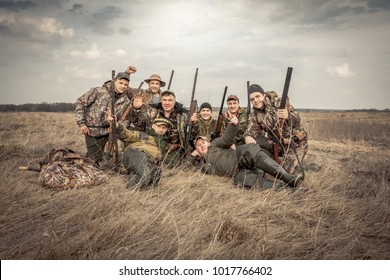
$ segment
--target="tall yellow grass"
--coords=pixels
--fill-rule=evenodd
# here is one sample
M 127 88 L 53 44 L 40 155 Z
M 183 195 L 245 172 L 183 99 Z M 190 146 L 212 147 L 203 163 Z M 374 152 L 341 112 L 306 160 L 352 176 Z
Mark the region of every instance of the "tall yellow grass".
M 190 171 L 180 167 L 172 170 L 165 168 L 160 186 L 154 189 L 145 191 L 128 190 L 124 187 L 127 180 L 126 175 L 112 174 L 109 182 L 95 187 L 58 191 L 41 187 L 38 182 L 38 173 L 18 171 L 18 166 L 30 164 L 54 147 L 67 147 L 85 153 L 83 136 L 79 132 L 72 113 L 1 113 L 0 136 L 0 165 L 2 177 L 0 188 L 1 201 L 0 208 L 0 259 L 390 259 L 390 154 L 388 140 L 390 115 L 370 115 L 364 114 L 347 117 L 306 113 L 301 115 L 311 138 L 307 163 L 315 162 L 322 168 L 317 172 L 307 171 L 304 186 L 296 191 L 250 190 L 236 187 L 230 178 L 223 178 Z

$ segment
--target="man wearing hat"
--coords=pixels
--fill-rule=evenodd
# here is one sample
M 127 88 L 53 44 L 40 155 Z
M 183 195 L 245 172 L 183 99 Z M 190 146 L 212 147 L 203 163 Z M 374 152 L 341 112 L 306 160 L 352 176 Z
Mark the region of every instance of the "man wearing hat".
M 85 135 L 85 138 L 87 150 L 87 156 L 93 160 L 98 166 L 103 158 L 104 147 L 109 138 L 109 124 L 106 119 L 105 111 L 111 108 L 112 97 L 115 103 L 114 108 L 117 119 L 120 119 L 130 102 L 129 98 L 124 94 L 128 89 L 130 77 L 126 72 L 119 72 L 114 80 L 105 82 L 102 87 L 95 87 L 90 90 L 77 99 L 75 111 L 77 124 L 80 128 L 81 133 Z
M 248 127 L 244 134 L 246 143 L 259 143 L 263 149 L 268 150 L 269 153 L 273 153 L 275 143 L 280 148 L 276 153 L 279 161 L 281 156 L 281 164 L 286 171 L 290 174 L 295 174 L 300 171 L 298 167 L 306 154 L 308 149 L 308 142 L 306 132 L 301 124 L 301 120 L 299 114 L 287 99 L 286 105 L 286 109 L 279 109 L 281 98 L 279 97 L 269 98 L 261 86 L 257 84 L 252 84 L 248 89 L 249 98 L 253 106 L 253 110 Z M 281 120 L 282 127 L 279 126 Z
M 236 150 L 231 147 L 233 143 L 239 127 L 237 117 L 228 112 L 228 116 L 230 120 L 225 132 L 221 137 L 216 138 L 210 142 L 205 136 L 197 136 L 194 142 L 195 150 L 192 154 L 192 161 L 195 162 L 196 157 L 200 157 L 203 162 L 202 170 L 210 174 L 233 177 L 235 182 L 240 185 L 245 187 L 274 188 L 279 189 L 285 186 L 291 188 L 297 188 L 302 181 L 302 175 L 296 175 L 294 176 L 289 174 L 276 162 L 265 153 L 262 150 L 258 144 L 246 144 L 238 146 Z M 259 169 L 283 181 L 285 183 L 276 182 L 264 178 L 262 173 L 259 173 Z
M 239 122 L 236 136 L 234 140 L 234 144 L 236 147 L 245 144 L 244 132 L 245 132 L 248 126 L 248 121 L 249 117 L 248 115 L 248 111 L 247 107 L 241 108 L 239 102 L 239 98 L 235 95 L 230 95 L 227 99 L 227 106 L 228 108 L 225 114 L 225 119 L 226 121 L 222 131 L 224 131 L 226 127 L 226 125 L 230 120 L 228 116 L 228 114 L 236 116 Z
M 211 141 L 211 136 L 212 134 L 215 130 L 217 122 L 216 120 L 212 118 L 212 106 L 208 103 L 206 102 L 201 104 L 200 108 L 198 113 L 195 112 L 191 117 L 190 119 L 192 123 L 192 139 L 194 139 L 198 136 L 203 136 L 207 137 L 208 140 Z
M 124 150 L 122 158 L 122 163 L 130 174 L 130 179 L 127 183 L 126 187 L 131 188 L 139 184 L 140 189 L 144 189 L 157 186 L 161 176 L 161 169 L 160 164 L 165 155 L 168 150 L 168 138 L 167 133 L 172 125 L 166 118 L 155 118 L 151 127 L 147 127 L 145 132 L 129 130 L 121 123 L 117 121 L 117 129 L 118 137 L 124 144 Z M 110 115 L 107 119 L 112 122 L 113 118 Z

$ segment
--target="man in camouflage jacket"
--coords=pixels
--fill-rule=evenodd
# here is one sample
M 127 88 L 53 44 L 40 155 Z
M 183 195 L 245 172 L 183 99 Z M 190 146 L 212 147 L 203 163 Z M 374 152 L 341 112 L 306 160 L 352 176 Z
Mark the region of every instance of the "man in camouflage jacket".
M 180 163 L 181 159 L 183 159 L 185 150 L 186 129 L 188 122 L 188 110 L 180 103 L 176 101 L 176 97 L 174 91 L 166 91 L 162 92 L 161 101 L 156 107 L 157 111 L 157 117 L 162 118 L 169 120 L 172 125 L 169 134 L 168 140 L 169 146 L 169 150 L 164 161 L 170 167 L 175 166 Z
M 239 100 L 237 96 L 235 95 L 230 95 L 227 99 L 227 103 L 228 109 L 224 115 L 225 119 L 224 125 L 222 130 L 222 134 L 226 127 L 229 122 L 230 122 L 230 118 L 228 116 L 229 114 L 234 116 L 237 117 L 239 123 L 238 124 L 238 128 L 237 133 L 234 140 L 234 144 L 236 147 L 245 144 L 245 140 L 244 133 L 246 130 L 248 126 L 248 122 L 249 118 L 248 113 L 248 109 L 244 107 L 244 108 L 240 107 Z
M 212 107 L 209 103 L 205 102 L 201 104 L 201 105 L 198 113 L 196 112 L 192 115 L 190 119 L 192 123 L 192 138 L 191 136 L 192 141 L 198 136 L 203 136 L 207 137 L 210 142 L 211 142 L 213 133 L 215 133 L 217 122 L 216 120 L 212 118 Z
M 141 189 L 157 186 L 160 180 L 161 174 L 161 169 L 160 164 L 168 150 L 168 139 L 167 132 L 171 125 L 167 119 L 163 118 L 155 118 L 151 127 L 146 127 L 146 133 L 139 131 L 132 131 L 127 129 L 121 124 L 118 125 L 118 138 L 124 142 L 125 148 L 123 155 L 122 162 L 130 174 L 130 179 L 127 184 L 127 188 L 133 187 L 137 184 L 139 184 Z
M 301 120 L 299 114 L 290 103 L 287 99 L 286 109 L 280 110 L 280 98 L 276 97 L 271 100 L 259 85 L 254 84 L 249 87 L 248 95 L 253 106 L 253 110 L 247 130 L 244 134 L 246 143 L 262 143 L 261 147 L 273 154 L 273 145 L 278 142 L 280 149 L 278 156 L 282 156 L 281 164 L 289 174 L 295 174 L 299 171 L 298 167 L 308 150 L 308 141 L 306 132 L 301 124 Z M 283 125 L 281 129 L 279 127 L 279 121 L 283 118 Z M 277 136 L 280 135 L 282 139 Z
M 115 98 L 114 113 L 119 120 L 130 103 L 129 97 L 125 93 L 128 87 L 130 79 L 129 75 L 123 72 L 119 72 L 114 81 L 108 81 L 101 87 L 95 87 L 90 90 L 77 99 L 75 111 L 77 124 L 80 128 L 81 133 L 85 135 L 87 151 L 87 156 L 93 160 L 97 165 L 102 160 L 105 146 L 109 139 L 109 123 L 106 118 L 106 111 L 111 109 L 112 98 Z
M 301 183 L 303 179 L 301 175 L 290 175 L 276 162 L 265 153 L 262 150 L 258 144 L 246 144 L 238 146 L 236 150 L 231 147 L 233 143 L 239 127 L 237 117 L 228 113 L 230 121 L 224 134 L 220 137 L 216 138 L 210 142 L 205 136 L 199 136 L 195 139 L 194 143 L 196 150 L 192 153 L 192 157 L 188 160 L 196 163 L 196 158 L 200 157 L 203 162 L 202 170 L 210 174 L 233 177 L 235 182 L 240 185 L 247 187 L 251 187 L 270 188 L 274 187 L 278 189 L 282 188 L 284 184 L 271 181 L 263 177 L 263 174 L 258 172 L 259 169 L 281 180 L 289 186 L 287 187 L 295 188 Z

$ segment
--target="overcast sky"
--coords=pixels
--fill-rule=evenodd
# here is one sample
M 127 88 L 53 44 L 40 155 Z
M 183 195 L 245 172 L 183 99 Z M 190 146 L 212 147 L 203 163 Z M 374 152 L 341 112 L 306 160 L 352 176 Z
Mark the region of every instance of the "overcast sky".
M 100 86 L 111 77 L 111 70 L 122 71 L 129 65 L 134 65 L 139 70 L 132 77 L 130 84 L 134 87 L 154 73 L 159 73 L 167 83 L 172 69 L 176 71 L 170 88 L 176 92 L 178 102 L 189 105 L 195 69 L 199 68 L 195 99 L 200 103 L 207 101 L 214 106 L 220 105 L 224 87 L 228 85 L 228 94 L 238 94 L 242 105 L 247 106 L 246 81 L 259 84 L 266 90 L 273 90 L 282 93 L 287 67 L 293 67 L 293 71 L 289 94 L 293 105 L 298 108 L 339 109 L 390 108 L 390 1 L 386 0 L 323 0 L 266 0 L 214 1 L 201 0 L 191 1 L 152 1 L 99 1 L 45 0 L 7 1 L 0 0 L 0 104 L 73 102 L 92 87 Z

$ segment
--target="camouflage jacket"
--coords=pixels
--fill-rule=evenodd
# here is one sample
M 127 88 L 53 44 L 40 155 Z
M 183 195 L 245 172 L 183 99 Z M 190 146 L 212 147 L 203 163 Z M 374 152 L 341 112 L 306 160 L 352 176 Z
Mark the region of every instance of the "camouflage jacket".
M 207 121 L 205 121 L 199 118 L 197 122 L 194 123 L 192 127 L 192 131 L 191 136 L 192 134 L 191 141 L 192 141 L 198 136 L 205 136 L 210 142 L 212 139 L 212 133 L 214 133 L 216 128 L 217 122 L 216 120 L 211 118 Z
M 95 137 L 107 135 L 109 132 L 109 124 L 106 119 L 105 111 L 107 108 L 111 108 L 111 93 L 112 83 L 111 81 L 104 84 L 103 87 L 95 87 L 90 90 L 77 99 L 75 109 L 77 126 L 87 125 L 91 136 Z M 114 108 L 117 119 L 120 119 L 130 102 L 126 94 L 117 95 L 118 98 L 115 103 Z
M 146 129 L 147 133 L 139 131 L 135 131 L 127 130 L 121 123 L 118 127 L 118 137 L 124 144 L 124 149 L 129 147 L 143 152 L 150 156 L 151 160 L 155 162 L 161 161 L 168 149 L 168 143 L 167 145 L 168 137 L 166 134 L 162 136 L 156 134 L 156 133 L 153 129 L 149 128 Z
M 250 136 L 255 139 L 261 134 L 270 142 L 279 142 L 277 138 L 277 129 L 279 129 L 279 120 L 276 112 L 280 105 L 281 97 L 275 97 L 273 103 L 267 96 L 264 100 L 265 105 L 262 110 L 257 109 L 253 109 L 248 127 L 243 136 Z M 307 134 L 301 124 L 301 120 L 299 114 L 287 99 L 286 107 L 288 110 L 289 119 L 284 120 L 283 126 L 281 130 L 278 130 L 283 139 L 283 144 L 288 146 L 290 138 L 293 138 L 295 142 L 299 143 L 301 141 L 307 141 Z
M 173 144 L 179 144 L 183 148 L 185 147 L 186 131 L 188 120 L 188 110 L 180 103 L 176 102 L 175 106 L 173 111 L 168 118 L 166 118 L 160 102 L 157 106 L 157 117 L 162 117 L 168 119 L 172 123 L 172 127 L 171 127 L 169 132 L 168 143 Z
M 237 146 L 245 144 L 245 140 L 244 133 L 247 129 L 249 122 L 248 109 L 246 108 L 241 108 L 241 106 L 236 114 L 236 115 L 238 119 L 239 123 L 238 129 L 234 140 L 234 144 Z M 221 134 L 224 133 L 225 128 L 226 130 L 227 125 L 230 121 L 230 120 L 227 115 L 226 111 L 224 115 L 225 120 L 223 128 Z
M 125 126 L 130 129 L 135 130 L 146 132 L 146 127 L 150 127 L 153 119 L 156 117 L 157 113 L 156 104 L 153 103 L 153 95 L 148 89 L 144 90 L 141 89 L 140 91 L 143 97 L 143 105 L 140 109 L 136 109 L 132 108 L 131 109 L 127 117 L 124 121 Z M 131 96 L 133 96 L 138 93 L 136 88 L 130 88 Z M 161 90 L 159 92 L 161 95 Z

